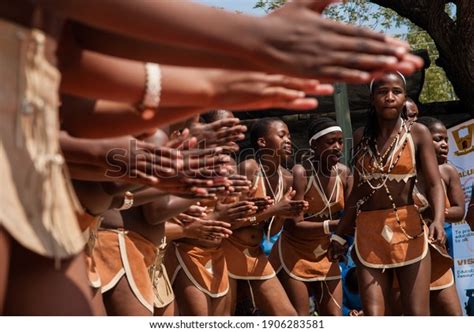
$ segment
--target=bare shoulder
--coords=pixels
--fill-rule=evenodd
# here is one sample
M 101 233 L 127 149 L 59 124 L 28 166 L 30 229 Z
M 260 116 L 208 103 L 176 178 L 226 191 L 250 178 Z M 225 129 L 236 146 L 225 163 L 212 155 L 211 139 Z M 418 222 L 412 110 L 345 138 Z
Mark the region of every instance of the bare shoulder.
M 431 134 L 429 130 L 425 125 L 416 122 L 412 124 L 411 128 L 411 132 L 414 139 L 415 144 L 418 144 L 426 140 L 431 142 Z
M 450 178 L 454 177 L 458 177 L 458 171 L 453 165 L 449 164 L 443 164 L 439 167 L 441 175 L 446 175 Z
M 338 172 L 342 177 L 346 178 L 352 175 L 351 169 L 347 166 L 345 164 L 339 163 L 337 165 Z
M 292 169 L 292 173 L 294 177 L 304 177 L 306 175 L 306 171 L 305 167 L 301 164 L 296 164 Z
M 259 166 L 255 159 L 245 159 L 245 160 L 239 163 L 237 167 L 239 174 L 246 175 L 247 177 L 255 175 L 255 174 L 258 170 Z

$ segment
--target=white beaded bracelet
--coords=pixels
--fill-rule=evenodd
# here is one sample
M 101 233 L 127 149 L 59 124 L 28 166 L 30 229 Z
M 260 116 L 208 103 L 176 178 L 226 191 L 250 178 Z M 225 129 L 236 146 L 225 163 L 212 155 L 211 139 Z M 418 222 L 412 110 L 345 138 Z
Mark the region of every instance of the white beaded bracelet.
M 323 226 L 324 234 L 330 234 L 330 228 L 329 224 L 330 220 L 324 220 L 323 222 Z
M 342 246 L 344 246 L 347 242 L 347 240 L 346 240 L 340 236 L 336 234 L 332 234 L 330 238 L 331 243 L 332 242 L 335 241 L 341 245 Z
M 161 83 L 162 79 L 161 70 L 159 65 L 155 63 L 146 63 L 145 66 L 146 76 L 146 80 L 145 93 L 142 101 L 140 107 L 142 109 L 157 109 L 160 103 L 161 95 Z
M 129 209 L 133 206 L 134 202 L 134 197 L 132 192 L 128 191 L 124 193 L 124 199 L 123 203 L 120 207 L 115 209 L 116 210 L 125 210 Z

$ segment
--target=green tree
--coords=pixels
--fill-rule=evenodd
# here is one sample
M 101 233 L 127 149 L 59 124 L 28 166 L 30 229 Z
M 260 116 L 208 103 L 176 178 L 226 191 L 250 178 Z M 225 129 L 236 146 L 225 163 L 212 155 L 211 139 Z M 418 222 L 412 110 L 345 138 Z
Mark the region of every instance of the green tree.
M 414 49 L 424 48 L 428 50 L 432 65 L 426 72 L 425 84 L 420 98 L 423 103 L 456 99 L 458 95 L 464 109 L 474 114 L 474 105 L 471 101 L 474 94 L 474 1 L 470 0 L 399 0 L 349 0 L 346 4 L 330 7 L 324 14 L 333 19 L 386 32 L 391 32 L 395 31 L 398 37 L 408 40 Z M 269 11 L 281 6 L 286 0 L 258 0 L 256 6 Z

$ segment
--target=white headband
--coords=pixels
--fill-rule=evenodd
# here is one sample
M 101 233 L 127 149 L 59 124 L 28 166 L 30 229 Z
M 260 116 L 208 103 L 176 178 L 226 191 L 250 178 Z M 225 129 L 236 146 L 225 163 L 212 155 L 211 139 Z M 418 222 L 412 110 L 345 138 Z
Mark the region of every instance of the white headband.
M 331 126 L 333 127 L 329 127 L 314 134 L 309 140 L 309 145 L 311 145 L 311 142 L 329 133 L 338 131 L 342 132 L 342 131 L 341 127 L 337 126 Z
M 407 85 L 407 84 L 405 76 L 400 72 L 399 71 L 395 71 L 397 72 L 393 72 L 399 75 L 402 79 L 405 85 L 405 89 Z M 371 94 L 373 91 L 373 86 L 376 80 L 377 79 L 373 79 L 370 83 L 370 89 L 369 87 Z

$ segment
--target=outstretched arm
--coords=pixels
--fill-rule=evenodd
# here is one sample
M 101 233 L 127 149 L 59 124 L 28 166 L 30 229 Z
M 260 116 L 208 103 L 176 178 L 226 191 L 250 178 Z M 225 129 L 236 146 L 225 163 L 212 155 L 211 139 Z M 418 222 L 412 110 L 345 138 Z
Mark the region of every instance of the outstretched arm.
M 192 47 L 226 55 L 243 60 L 238 69 L 245 70 L 254 70 L 256 65 L 261 71 L 304 77 L 323 78 L 328 81 L 369 82 L 373 75 L 381 71 L 400 70 L 407 75 L 422 66 L 422 60 L 413 56 L 408 56 L 408 45 L 388 38 L 381 34 L 322 18 L 320 12 L 333 1 L 329 0 L 296 0 L 289 2 L 279 10 L 265 17 L 261 18 L 227 12 L 206 6 L 186 1 L 110 0 L 41 0 L 43 5 L 61 15 L 97 28 L 142 41 Z M 151 53 L 148 58 L 158 63 L 160 59 L 152 59 Z M 211 25 L 202 22 L 214 22 Z

